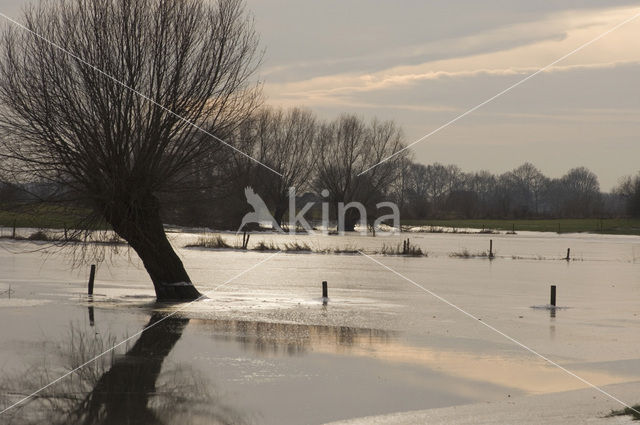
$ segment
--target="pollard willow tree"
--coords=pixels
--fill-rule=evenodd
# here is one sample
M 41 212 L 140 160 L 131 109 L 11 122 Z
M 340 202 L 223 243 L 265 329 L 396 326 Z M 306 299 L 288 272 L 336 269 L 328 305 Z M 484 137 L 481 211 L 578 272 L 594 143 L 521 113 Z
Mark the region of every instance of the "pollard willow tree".
M 241 0 L 217 0 L 210 3 L 203 0 L 55 0 L 33 6 L 25 11 L 23 24 L 27 29 L 11 25 L 4 33 L 0 48 L 0 145 L 5 164 L 17 178 L 53 182 L 65 188 L 66 196 L 91 207 L 92 213 L 106 221 L 138 254 L 153 282 L 158 300 L 192 300 L 200 296 L 167 238 L 161 221 L 159 194 L 185 186 L 202 159 L 221 147 L 220 141 L 203 133 L 202 129 L 217 137 L 229 133 L 255 109 L 260 100 L 259 85 L 251 81 L 259 62 L 258 39 Z

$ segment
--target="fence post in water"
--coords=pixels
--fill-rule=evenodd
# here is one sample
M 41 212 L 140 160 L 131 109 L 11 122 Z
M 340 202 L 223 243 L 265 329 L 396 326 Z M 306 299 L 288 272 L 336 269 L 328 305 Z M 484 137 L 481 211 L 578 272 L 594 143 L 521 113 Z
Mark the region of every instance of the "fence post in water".
M 94 282 L 95 278 L 95 273 L 96 267 L 95 265 L 91 265 L 90 275 L 88 285 L 88 295 L 93 295 Z
M 556 285 L 551 285 L 550 292 L 550 305 L 554 307 L 556 306 Z
M 13 224 L 12 235 L 12 239 L 15 239 L 16 237 L 16 221 L 14 218 Z
M 490 243 L 489 256 L 490 259 L 494 258 L 493 249 L 493 243 L 492 239 L 490 239 Z
M 568 261 L 570 261 L 570 248 L 567 248 L 567 252 L 565 260 Z

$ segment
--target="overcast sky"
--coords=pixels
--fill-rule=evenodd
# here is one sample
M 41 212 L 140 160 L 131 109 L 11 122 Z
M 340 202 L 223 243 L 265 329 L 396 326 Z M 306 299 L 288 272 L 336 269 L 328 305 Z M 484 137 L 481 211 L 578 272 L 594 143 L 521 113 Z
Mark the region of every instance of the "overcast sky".
M 640 9 L 638 1 L 497 0 L 399 1 L 367 0 L 247 0 L 247 7 L 252 13 L 266 53 L 261 73 L 270 105 L 304 105 L 327 119 L 344 112 L 395 120 L 404 128 L 407 142 L 418 138 L 637 13 Z M 549 176 L 560 176 L 572 167 L 584 165 L 598 173 L 603 190 L 609 190 L 620 176 L 640 171 L 640 17 L 413 148 L 416 161 L 454 163 L 468 171 L 483 169 L 501 173 L 530 160 Z M 0 0 L 0 11 L 18 17 L 23 0 Z
M 344 111 L 396 120 L 404 129 L 409 143 L 639 12 L 639 1 L 538 1 L 526 0 L 492 1 L 462 0 L 458 1 L 294 0 L 247 0 L 266 51 L 262 73 L 270 104 L 305 105 L 328 119 Z M 603 190 L 609 190 L 621 175 L 636 173 L 640 168 L 640 17 L 436 135 L 414 147 L 416 161 L 454 163 L 466 170 L 488 169 L 498 173 L 530 160 L 549 176 L 560 176 L 573 166 L 586 165 L 599 175 Z

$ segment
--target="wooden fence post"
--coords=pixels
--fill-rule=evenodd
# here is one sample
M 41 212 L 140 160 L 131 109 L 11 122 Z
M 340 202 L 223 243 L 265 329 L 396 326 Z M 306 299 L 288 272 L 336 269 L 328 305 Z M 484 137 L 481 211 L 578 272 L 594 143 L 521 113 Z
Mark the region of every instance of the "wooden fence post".
M 94 284 L 96 267 L 95 265 L 91 265 L 90 275 L 88 285 L 88 295 L 93 295 Z

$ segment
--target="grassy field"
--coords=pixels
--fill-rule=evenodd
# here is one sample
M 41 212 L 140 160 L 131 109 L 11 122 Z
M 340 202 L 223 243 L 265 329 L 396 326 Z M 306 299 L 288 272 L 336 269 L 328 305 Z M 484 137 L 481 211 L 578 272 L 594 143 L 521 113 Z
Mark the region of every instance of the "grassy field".
M 402 225 L 415 226 L 432 226 L 458 228 L 489 229 L 508 231 L 534 231 L 564 233 L 573 233 L 580 232 L 612 234 L 640 235 L 640 219 L 608 219 L 551 219 L 529 220 L 419 220 L 402 220 Z
M 83 211 L 73 211 L 69 209 L 54 205 L 40 204 L 42 205 L 33 205 L 26 207 L 19 207 L 7 209 L 0 209 L 0 226 L 10 228 L 14 226 L 19 227 L 44 228 L 53 228 L 57 229 L 70 228 L 74 228 L 81 218 Z
M 423 226 L 446 227 L 458 229 L 464 228 L 507 231 L 534 231 L 564 233 L 586 232 L 591 233 L 640 235 L 640 219 L 608 219 L 549 219 L 527 220 L 482 220 L 478 219 L 460 220 L 402 220 L 402 225 L 415 226 Z M 5 228 L 18 227 L 45 228 L 73 228 L 80 216 L 82 211 L 76 213 L 60 206 L 52 205 L 31 206 L 27 209 L 0 209 L 0 226 Z M 100 229 L 109 228 L 106 224 Z

